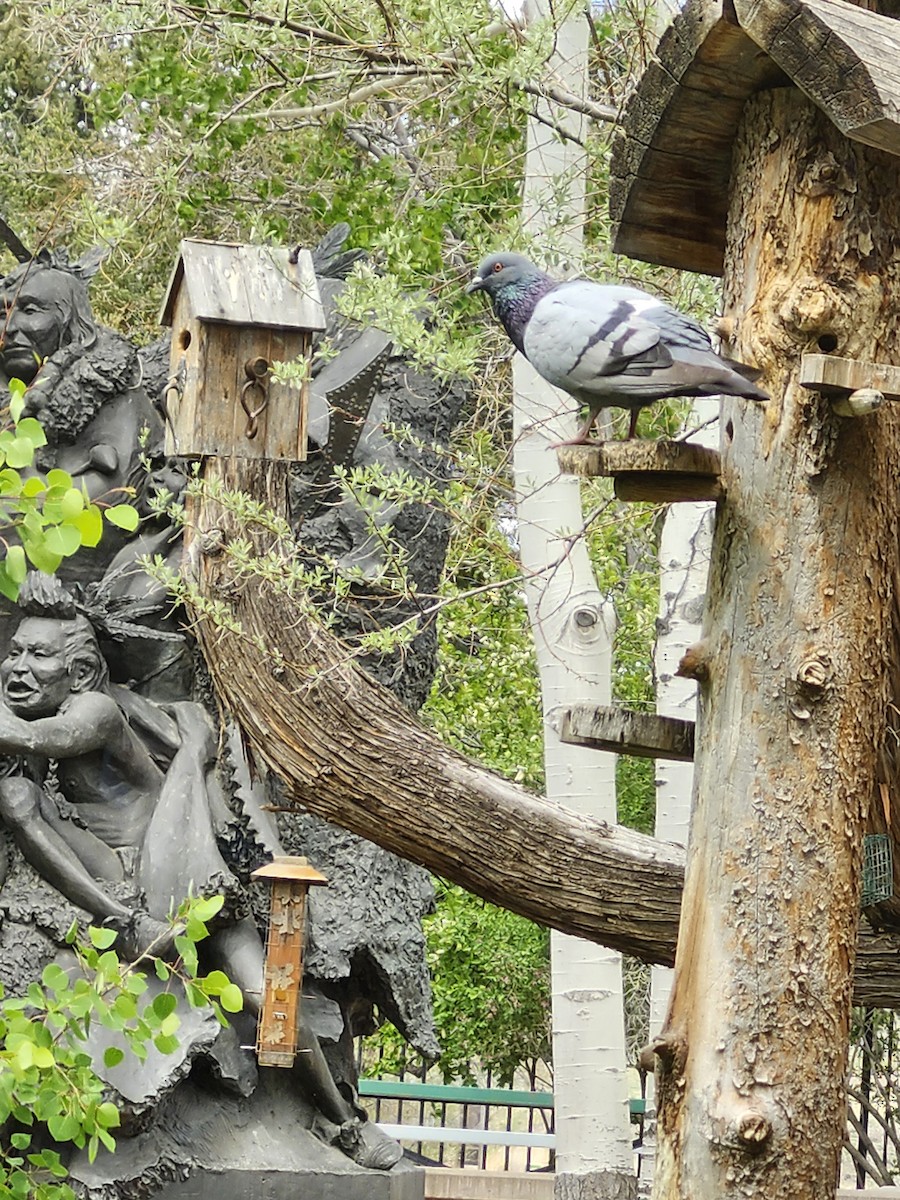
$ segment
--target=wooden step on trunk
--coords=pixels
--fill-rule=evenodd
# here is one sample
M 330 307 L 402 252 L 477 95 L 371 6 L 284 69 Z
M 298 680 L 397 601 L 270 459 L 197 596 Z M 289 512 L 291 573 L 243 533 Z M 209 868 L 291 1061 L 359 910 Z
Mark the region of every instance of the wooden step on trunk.
M 666 440 L 656 441 L 630 440 L 601 442 L 589 445 L 561 446 L 557 452 L 561 472 L 585 477 L 612 476 L 616 496 L 625 501 L 644 500 L 659 503 L 711 500 L 716 502 L 725 494 L 719 477 L 720 457 L 718 452 L 707 447 L 685 442 Z
M 568 744 L 589 746 L 606 751 L 643 757 L 691 761 L 694 753 L 694 723 L 684 720 L 634 712 L 611 706 L 578 705 L 560 711 L 557 723 L 560 740 Z

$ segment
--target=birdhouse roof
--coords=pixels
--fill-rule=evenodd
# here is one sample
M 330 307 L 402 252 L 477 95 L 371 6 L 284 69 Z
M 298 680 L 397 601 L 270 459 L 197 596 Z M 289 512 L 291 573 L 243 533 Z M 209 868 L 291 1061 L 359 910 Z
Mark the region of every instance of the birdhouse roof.
M 171 326 L 175 301 L 182 287 L 186 286 L 193 315 L 202 321 L 303 331 L 325 330 L 325 319 L 311 256 L 308 251 L 299 250 L 296 264 L 290 261 L 294 255 L 285 248 L 184 239 L 182 243 L 161 310 L 160 323 Z
M 778 86 L 798 86 L 848 137 L 900 156 L 900 22 L 839 0 L 688 0 L 660 41 L 655 61 L 647 68 L 625 111 L 611 164 L 610 202 L 615 250 L 633 257 L 678 268 L 722 274 L 732 149 L 745 100 L 756 92 Z
M 311 885 L 318 884 L 324 884 L 328 882 L 326 877 L 310 865 L 305 857 L 276 855 L 271 862 L 252 872 L 252 877 L 304 882 Z

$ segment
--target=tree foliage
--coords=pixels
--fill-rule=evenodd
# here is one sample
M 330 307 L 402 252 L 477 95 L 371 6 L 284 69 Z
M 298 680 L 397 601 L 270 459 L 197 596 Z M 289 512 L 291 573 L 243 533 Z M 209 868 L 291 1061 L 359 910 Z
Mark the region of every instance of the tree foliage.
M 525 248 L 549 267 L 571 267 L 655 287 L 686 308 L 710 312 L 710 286 L 611 256 L 605 211 L 609 135 L 633 76 L 646 62 L 652 42 L 646 12 L 637 0 L 592 10 L 591 96 L 581 99 L 563 93 L 543 67 L 554 38 L 553 22 L 526 24 L 486 0 L 467 5 L 416 0 L 301 0 L 108 0 L 59 0 L 38 6 L 14 1 L 1 7 L 5 54 L 0 67 L 0 157 L 6 182 L 2 213 L 31 247 L 66 242 L 77 252 L 99 241 L 111 249 L 92 288 L 98 316 L 130 336 L 156 337 L 156 311 L 181 236 L 311 245 L 335 221 L 349 222 L 353 244 L 370 252 L 341 301 L 348 313 L 377 323 L 424 363 L 478 379 L 472 406 L 455 439 L 453 481 L 426 494 L 407 481 L 348 475 L 342 485 L 356 496 L 405 496 L 450 513 L 453 533 L 442 595 L 421 601 L 429 613 L 440 610 L 441 666 L 425 715 L 448 741 L 535 789 L 543 780 L 540 704 L 526 611 L 519 587 L 509 479 L 508 345 L 478 303 L 460 295 L 472 265 L 491 247 Z M 432 952 L 449 982 L 437 977 L 437 1005 L 450 1066 L 466 1074 L 473 1061 L 454 1039 L 465 1020 L 482 1033 L 468 1044 L 486 1050 L 489 1015 L 501 1057 L 516 1028 L 532 1048 L 546 1036 L 546 1013 L 520 998 L 501 1011 L 481 986 L 478 974 L 504 959 L 503 938 L 522 960 L 510 976 L 546 994 L 546 937 L 448 889 L 433 928 Z M 656 612 L 654 558 L 659 514 L 619 505 L 599 482 L 586 487 L 587 535 L 602 589 L 616 604 L 618 623 L 615 696 L 637 707 L 652 707 L 651 641 Z M 590 169 L 584 261 L 569 264 L 552 242 L 533 246 L 519 216 L 525 121 L 538 96 L 587 111 Z M 621 819 L 644 829 L 653 823 L 652 764 L 623 759 L 619 769 Z M 450 950 L 454 938 L 491 948 L 470 970 L 471 986 Z M 643 433 L 675 429 L 680 409 L 643 414 Z M 398 556 L 383 584 L 401 591 L 410 586 Z M 575 3 L 557 6 L 558 21 Z
M 186 900 L 174 917 L 176 960 L 172 965 L 149 952 L 132 965 L 120 960 L 114 948 L 116 933 L 108 928 L 88 927 L 86 942 L 80 942 L 74 925 L 67 939 L 74 953 L 70 968 L 51 962 L 23 996 L 7 996 L 0 991 L 0 1193 L 21 1200 L 75 1200 L 59 1150 L 69 1145 L 85 1150 L 92 1163 L 101 1147 L 113 1152 L 120 1113 L 86 1048 L 91 1026 L 97 1024 L 117 1034 L 128 1050 L 110 1044 L 103 1057 L 106 1068 L 116 1067 L 129 1053 L 143 1061 L 151 1044 L 164 1055 L 178 1050 L 179 1004 L 185 1001 L 193 1007 L 211 1005 L 221 1024 L 227 1024 L 224 1012 L 240 1012 L 244 997 L 220 970 L 199 977 L 197 946 L 208 934 L 207 923 L 220 911 L 222 896 Z M 152 968 L 166 987 L 148 1001 L 146 969 Z

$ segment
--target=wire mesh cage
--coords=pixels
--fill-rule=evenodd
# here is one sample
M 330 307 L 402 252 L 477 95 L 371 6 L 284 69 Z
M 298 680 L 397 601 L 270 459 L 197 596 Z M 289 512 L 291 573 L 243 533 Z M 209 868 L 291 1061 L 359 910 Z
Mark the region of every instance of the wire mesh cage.
M 893 895 L 893 873 L 892 850 L 889 836 L 882 834 L 872 834 L 864 836 L 863 849 L 863 871 L 861 907 L 864 908 L 888 899 Z

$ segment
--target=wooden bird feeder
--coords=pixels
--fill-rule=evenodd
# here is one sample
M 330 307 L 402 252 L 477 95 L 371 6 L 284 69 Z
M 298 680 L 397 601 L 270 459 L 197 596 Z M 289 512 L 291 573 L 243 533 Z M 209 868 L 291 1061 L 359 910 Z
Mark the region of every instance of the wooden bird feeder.
M 328 883 L 326 877 L 309 865 L 306 857 L 276 856 L 272 862 L 253 872 L 252 877 L 272 881 L 265 963 L 264 993 L 257 1034 L 257 1055 L 260 1066 L 291 1067 L 297 1051 L 297 1030 L 302 978 L 307 896 L 310 886 Z
M 216 456 L 266 460 L 306 460 L 308 370 L 313 334 L 326 326 L 311 256 L 305 251 L 184 239 L 160 314 L 160 323 L 171 326 L 170 378 L 164 395 L 167 453 L 188 457 Z M 300 364 L 301 373 L 279 380 L 273 377 L 274 363 Z

